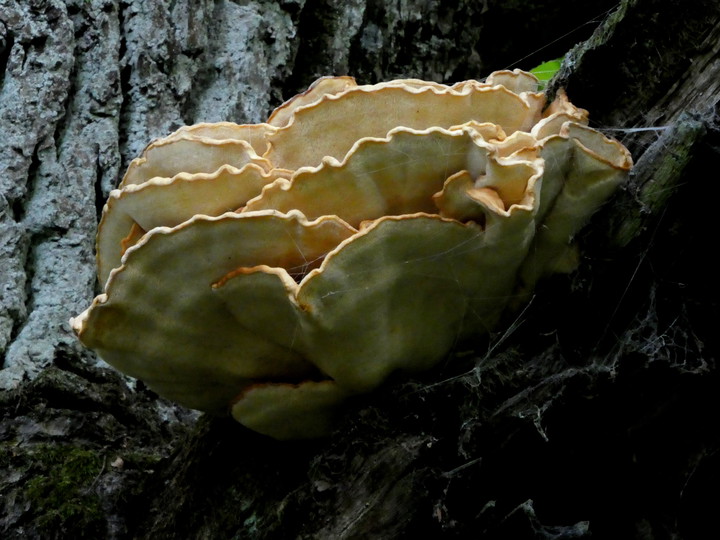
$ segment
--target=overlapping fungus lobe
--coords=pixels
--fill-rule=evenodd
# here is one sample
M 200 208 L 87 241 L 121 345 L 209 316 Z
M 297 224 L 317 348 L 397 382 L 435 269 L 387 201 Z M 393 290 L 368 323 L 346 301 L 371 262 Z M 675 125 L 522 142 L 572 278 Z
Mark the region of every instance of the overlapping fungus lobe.
M 533 75 L 516 70 L 492 73 L 485 82 L 465 81 L 450 86 L 408 78 L 362 87 L 350 77 L 326 77 L 282 105 L 262 124 L 204 123 L 186 127 L 148 146 L 107 199 L 97 235 L 97 267 L 103 291 L 86 311 L 70 322 L 81 341 L 119 370 L 145 381 L 155 391 L 186 406 L 212 412 L 230 412 L 240 423 L 277 439 L 318 437 L 331 431 L 333 416 L 348 397 L 374 389 L 395 372 L 411 373 L 431 368 L 447 356 L 457 343 L 493 329 L 510 299 L 531 293 L 537 279 L 568 266 L 572 238 L 626 176 L 632 164 L 628 150 L 587 126 L 588 112 L 573 106 L 562 91 L 548 107 Z

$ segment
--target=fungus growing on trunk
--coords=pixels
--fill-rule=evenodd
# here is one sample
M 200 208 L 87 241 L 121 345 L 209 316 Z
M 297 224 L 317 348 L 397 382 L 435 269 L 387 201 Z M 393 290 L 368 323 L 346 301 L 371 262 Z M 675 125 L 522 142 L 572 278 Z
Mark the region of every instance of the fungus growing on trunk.
M 391 373 L 427 370 L 446 357 L 459 342 L 493 329 L 511 297 L 531 291 L 538 279 L 561 268 L 574 235 L 626 177 L 632 162 L 624 146 L 587 127 L 587 112 L 573 106 L 562 92 L 548 108 L 533 76 L 518 70 L 493 73 L 485 83 L 466 81 L 450 86 L 407 79 L 360 87 L 349 77 L 324 78 L 277 109 L 265 124 L 239 126 L 227 122 L 186 127 L 150 145 L 131 165 L 119 188 L 110 194 L 99 228 L 97 242 L 98 277 L 105 290 L 71 323 L 80 340 L 119 370 L 143 380 L 153 390 L 188 407 L 215 412 L 229 411 L 241 424 L 281 440 L 326 435 L 338 406 L 350 396 L 377 388 Z

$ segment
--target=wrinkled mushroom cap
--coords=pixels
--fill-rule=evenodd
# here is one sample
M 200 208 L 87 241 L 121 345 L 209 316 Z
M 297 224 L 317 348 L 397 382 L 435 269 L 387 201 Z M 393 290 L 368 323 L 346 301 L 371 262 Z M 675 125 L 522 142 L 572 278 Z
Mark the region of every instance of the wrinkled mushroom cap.
M 571 239 L 627 175 L 632 159 L 620 144 L 587 127 L 588 112 L 573 106 L 562 91 L 548 107 L 533 75 L 515 70 L 492 73 L 485 82 L 465 81 L 449 86 L 410 78 L 365 86 L 348 77 L 321 78 L 306 91 L 282 104 L 263 125 L 239 125 L 226 122 L 185 127 L 145 148 L 106 203 L 97 237 L 98 276 L 104 291 L 71 324 L 81 341 L 122 372 L 141 379 L 159 394 L 192 408 L 229 413 L 247 427 L 281 440 L 327 435 L 338 410 L 349 397 L 376 388 L 393 373 L 426 371 L 448 356 L 458 344 L 493 329 L 511 300 L 529 292 L 540 277 L 566 267 Z

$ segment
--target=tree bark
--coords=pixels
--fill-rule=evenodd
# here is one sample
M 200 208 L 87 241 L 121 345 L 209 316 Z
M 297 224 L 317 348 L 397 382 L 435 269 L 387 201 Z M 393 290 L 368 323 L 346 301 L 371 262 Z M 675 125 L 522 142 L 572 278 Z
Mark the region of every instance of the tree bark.
M 720 146 L 717 111 L 720 94 L 720 7 L 712 0 L 642 0 L 575 2 L 312 0 L 259 1 L 0 0 L 0 345 L 0 532 L 3 538 L 403 538 L 418 535 L 447 538 L 705 538 L 714 525 L 720 467 L 718 339 L 719 289 L 709 258 L 716 243 L 711 205 L 720 190 L 713 171 Z M 228 419 L 201 416 L 167 402 L 98 361 L 76 341 L 67 324 L 95 295 L 94 235 L 102 205 L 129 161 L 150 141 L 183 125 L 204 121 L 256 122 L 320 75 L 350 73 L 364 83 L 404 76 L 447 82 L 482 77 L 495 69 L 532 66 L 565 53 L 576 43 L 548 91 L 564 87 L 575 104 L 591 111 L 591 125 L 623 140 L 636 162 L 629 184 L 596 216 L 581 238 L 583 258 L 577 272 L 542 283 L 528 307 L 508 317 L 498 334 L 477 340 L 445 365 L 407 383 L 399 380 L 349 404 L 335 434 L 321 441 L 280 443 L 250 432 Z

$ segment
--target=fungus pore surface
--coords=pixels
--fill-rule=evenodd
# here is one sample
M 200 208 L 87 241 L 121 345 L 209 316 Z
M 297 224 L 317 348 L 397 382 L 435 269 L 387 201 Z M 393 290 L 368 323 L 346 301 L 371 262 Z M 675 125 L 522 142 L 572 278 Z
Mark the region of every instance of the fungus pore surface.
M 517 70 L 492 73 L 485 82 L 465 81 L 451 86 L 411 79 L 362 86 L 349 77 L 326 77 L 276 109 L 265 124 L 239 125 L 227 122 L 189 126 L 151 144 L 132 164 L 104 208 L 96 243 L 98 276 L 103 289 L 87 310 L 70 321 L 79 339 L 117 369 L 142 380 L 157 393 L 191 408 L 230 414 L 247 427 L 280 440 L 326 436 L 340 405 L 353 395 L 375 389 L 393 372 L 411 373 L 429 369 L 448 356 L 457 345 L 493 329 L 506 307 L 531 292 L 537 280 L 552 272 L 567 271 L 574 236 L 625 179 L 633 161 L 624 146 L 587 126 L 588 112 L 573 106 L 562 91 L 549 105 L 534 76 Z

